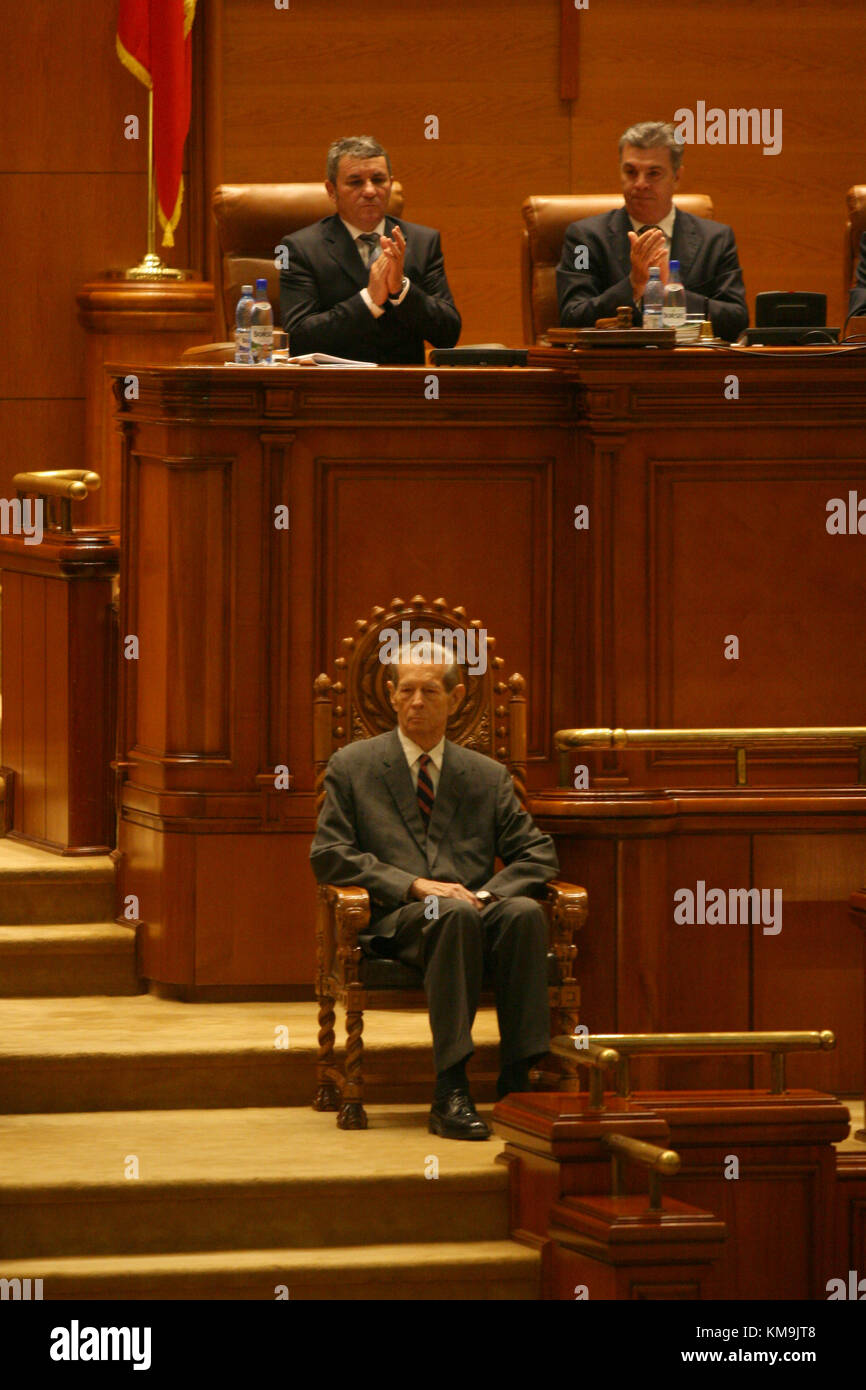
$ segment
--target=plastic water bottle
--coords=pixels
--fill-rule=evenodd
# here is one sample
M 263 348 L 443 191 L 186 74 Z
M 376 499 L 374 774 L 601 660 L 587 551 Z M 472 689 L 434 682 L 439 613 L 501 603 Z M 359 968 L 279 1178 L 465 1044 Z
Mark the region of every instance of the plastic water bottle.
M 273 341 L 273 310 L 267 295 L 267 280 L 259 277 L 256 281 L 256 298 L 251 310 L 251 356 L 254 364 L 270 364 L 272 359 Z
M 253 288 L 251 284 L 244 284 L 242 288 L 242 294 L 236 308 L 236 343 L 234 359 L 236 363 L 248 364 L 252 361 L 250 348 L 251 336 L 250 331 L 253 302 Z
M 663 324 L 662 312 L 664 288 L 661 282 L 659 268 L 654 266 L 649 269 L 649 280 L 645 288 L 642 305 L 642 328 L 650 330 L 662 329 Z
M 684 326 L 687 320 L 686 293 L 680 279 L 680 263 L 674 259 L 669 266 L 669 280 L 664 289 L 662 319 L 664 328 L 676 328 Z

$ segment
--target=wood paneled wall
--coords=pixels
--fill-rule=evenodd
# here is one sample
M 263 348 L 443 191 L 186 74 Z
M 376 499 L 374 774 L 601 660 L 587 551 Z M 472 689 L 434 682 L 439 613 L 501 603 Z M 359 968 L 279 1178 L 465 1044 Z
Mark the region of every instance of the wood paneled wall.
M 66 0 L 0 0 L 0 28 L 8 40 L 0 95 L 0 255 L 6 286 L 3 333 L 0 337 L 0 495 L 9 497 L 12 475 L 22 468 L 85 467 L 85 332 L 77 320 L 75 292 L 106 269 L 136 264 L 145 250 L 147 139 L 147 98 L 145 90 L 120 63 L 114 51 L 118 0 L 89 0 L 71 5 Z M 189 265 L 189 215 L 182 219 L 173 250 L 158 248 L 170 264 Z M 140 138 L 135 142 L 124 137 L 124 117 L 130 113 L 140 117 Z
M 591 4 L 581 15 L 580 95 L 573 103 L 559 98 L 559 0 L 445 0 L 432 6 L 419 0 L 383 0 L 372 9 L 353 0 L 293 0 L 289 11 L 243 0 L 211 0 L 209 55 L 208 146 L 212 174 L 231 182 L 312 180 L 323 176 L 325 149 L 338 134 L 372 131 L 387 147 L 406 192 L 406 217 L 441 228 L 450 283 L 464 320 L 463 341 L 521 342 L 518 263 L 521 201 L 529 194 L 617 190 L 618 135 L 632 120 L 671 118 L 680 107 L 752 107 L 782 110 L 782 151 L 774 157 L 753 146 L 695 146 L 687 151 L 680 189 L 711 194 L 718 219 L 732 224 L 737 235 L 751 312 L 759 291 L 807 287 L 827 293 L 829 322 L 841 322 L 845 190 L 866 177 L 866 92 L 859 73 L 866 39 L 866 13 L 861 0 L 793 7 L 784 0 L 698 0 L 657 0 L 650 8 L 636 0 Z M 439 118 L 439 140 L 425 139 L 425 117 Z

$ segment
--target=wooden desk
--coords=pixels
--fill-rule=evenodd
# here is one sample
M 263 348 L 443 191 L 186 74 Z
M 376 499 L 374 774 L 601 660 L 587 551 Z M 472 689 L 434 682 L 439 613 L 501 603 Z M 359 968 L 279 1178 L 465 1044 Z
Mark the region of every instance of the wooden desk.
M 528 678 L 530 787 L 552 786 L 557 778 L 551 735 L 557 727 L 860 722 L 866 658 L 861 637 L 865 536 L 828 536 L 826 500 L 865 487 L 866 362 L 859 354 L 718 354 L 695 349 L 666 353 L 582 353 L 566 370 L 381 368 L 374 372 L 192 367 L 140 369 L 140 399 L 117 402 L 124 447 L 122 632 L 139 636 L 139 659 L 122 662 L 121 719 L 123 891 L 140 897 L 144 973 L 152 980 L 191 989 L 287 985 L 311 980 L 313 883 L 306 859 L 313 822 L 311 739 L 312 683 L 369 608 L 397 596 L 443 596 L 486 624 L 508 666 Z M 607 755 L 593 770 L 593 788 L 711 784 L 730 775 L 716 763 L 682 758 L 631 765 Z M 754 781 L 820 788 L 855 780 L 853 757 L 823 753 L 798 761 L 752 761 Z M 293 776 L 291 791 L 274 791 L 274 769 L 285 764 Z M 290 507 L 290 531 L 273 527 L 274 507 Z M 575 507 L 589 506 L 589 529 L 575 529 Z M 739 636 L 739 660 L 725 660 L 725 640 Z M 729 375 L 738 376 L 739 400 L 724 396 Z

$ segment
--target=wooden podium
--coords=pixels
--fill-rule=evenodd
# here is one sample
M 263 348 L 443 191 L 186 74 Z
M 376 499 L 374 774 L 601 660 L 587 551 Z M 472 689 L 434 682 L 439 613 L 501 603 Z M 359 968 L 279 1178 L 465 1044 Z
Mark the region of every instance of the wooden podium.
M 826 500 L 865 488 L 866 363 L 856 354 L 685 351 L 576 353 L 564 368 L 380 368 L 374 371 L 200 366 L 112 368 L 116 377 L 138 370 L 139 399 L 116 398 L 123 448 L 122 638 L 137 638 L 137 655 L 120 659 L 119 803 L 123 893 L 139 898 L 143 970 L 149 981 L 193 995 L 299 988 L 312 979 L 314 895 L 307 854 L 313 823 L 312 683 L 372 606 L 421 593 L 463 604 L 497 632 L 498 650 L 527 679 L 529 790 L 557 783 L 552 731 L 561 727 L 857 722 L 861 717 L 866 655 L 862 640 L 864 536 L 828 534 Z M 851 754 L 756 760 L 755 785 L 799 787 L 799 813 L 832 852 L 833 872 L 852 890 L 845 867 L 862 839 L 862 799 Z M 603 759 L 591 768 L 592 784 L 618 792 L 656 787 L 663 812 L 666 786 L 712 787 L 731 774 L 706 755 L 678 761 Z M 603 872 L 590 889 L 590 929 L 606 920 L 617 879 Z M 777 870 L 795 881 L 802 851 L 796 835 L 775 836 Z M 566 850 L 571 833 L 564 790 L 544 810 Z M 834 785 L 856 813 L 821 816 L 819 794 Z M 815 984 L 815 958 L 801 953 L 785 959 L 810 989 Z M 841 1033 L 838 1022 L 815 999 L 809 1013 Z M 645 873 L 654 863 L 651 835 L 640 850 Z M 729 634 L 739 637 L 739 659 L 724 658 Z M 279 768 L 288 769 L 290 789 L 274 787 Z M 725 396 L 729 376 L 737 376 L 738 398 Z M 719 1026 L 749 1026 L 739 1015 Z

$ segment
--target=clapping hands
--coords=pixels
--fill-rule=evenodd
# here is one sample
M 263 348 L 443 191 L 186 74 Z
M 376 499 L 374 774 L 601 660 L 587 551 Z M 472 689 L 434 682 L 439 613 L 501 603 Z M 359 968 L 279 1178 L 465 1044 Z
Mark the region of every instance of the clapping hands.
M 394 226 L 392 236 L 380 235 L 380 245 L 382 253 L 371 265 L 369 274 L 368 291 L 373 302 L 381 306 L 389 296 L 395 296 L 400 293 L 404 276 L 404 262 L 406 247 L 406 242 L 399 226 Z

